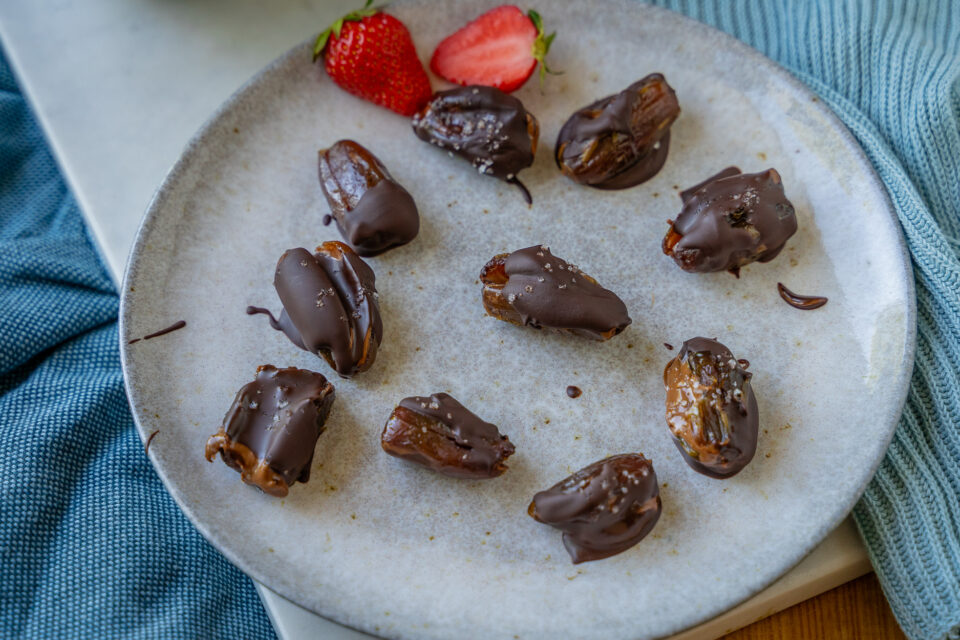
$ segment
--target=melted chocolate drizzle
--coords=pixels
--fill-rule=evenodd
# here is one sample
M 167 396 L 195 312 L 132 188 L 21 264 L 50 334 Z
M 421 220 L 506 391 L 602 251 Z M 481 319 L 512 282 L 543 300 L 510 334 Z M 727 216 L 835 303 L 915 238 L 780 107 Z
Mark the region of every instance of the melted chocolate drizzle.
M 165 335 L 185 327 L 187 323 L 183 320 L 180 320 L 169 326 L 156 332 L 146 335 L 141 338 L 136 338 L 128 341 L 128 344 L 133 344 L 143 340 L 148 340 Z
M 145 454 L 149 454 L 149 449 L 153 440 L 161 430 L 157 429 L 152 432 L 148 437 L 145 443 L 144 448 Z
M 778 282 L 777 287 L 780 297 L 792 307 L 802 310 L 812 310 L 817 309 L 827 304 L 829 298 L 821 296 L 810 296 L 797 294 L 793 292 L 784 285 Z
M 270 325 L 274 330 L 282 330 L 281 326 L 270 310 L 262 307 L 252 306 L 246 306 L 246 314 L 249 315 L 263 314 L 268 316 Z

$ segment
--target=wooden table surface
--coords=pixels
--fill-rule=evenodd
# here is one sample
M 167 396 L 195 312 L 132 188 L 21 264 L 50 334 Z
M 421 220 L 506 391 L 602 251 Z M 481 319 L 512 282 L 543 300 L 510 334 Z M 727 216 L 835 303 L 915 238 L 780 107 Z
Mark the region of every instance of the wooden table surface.
M 875 574 L 871 573 L 728 635 L 722 640 L 857 640 L 861 639 L 878 640 L 905 640 L 905 636 L 899 627 L 885 599 Z

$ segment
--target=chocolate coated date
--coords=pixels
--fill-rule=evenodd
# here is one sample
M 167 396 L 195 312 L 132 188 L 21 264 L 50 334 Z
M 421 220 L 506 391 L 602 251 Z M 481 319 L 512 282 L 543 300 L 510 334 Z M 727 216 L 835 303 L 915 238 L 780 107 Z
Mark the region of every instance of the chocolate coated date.
M 394 180 L 381 161 L 363 146 L 351 140 L 342 140 L 319 152 L 319 181 L 335 221 L 345 241 L 361 256 L 374 256 L 414 240 L 419 230 L 419 214 L 412 196 Z
M 531 202 L 530 194 L 517 178 L 519 171 L 533 164 L 539 136 L 539 125 L 535 117 L 527 111 L 518 99 L 491 87 L 481 86 L 469 86 L 438 92 L 413 118 L 413 130 L 419 138 L 469 161 L 481 175 L 489 175 L 515 184 L 522 190 L 527 201 Z
M 672 222 L 662 244 L 663 252 L 672 258 L 684 270 L 694 272 L 710 272 L 727 270 L 737 276 L 741 267 L 754 261 L 767 262 L 776 257 L 797 229 L 797 221 L 793 205 L 786 199 L 780 175 L 773 169 L 753 174 L 743 174 L 737 167 L 730 167 L 682 193 L 683 207 L 676 220 Z
M 622 189 L 634 186 L 652 178 L 662 167 L 668 154 L 671 126 L 681 112 L 675 93 L 660 73 L 654 73 L 643 78 L 620 93 L 603 98 L 575 112 L 560 130 L 555 148 L 555 159 L 563 174 L 576 182 L 602 189 Z
M 445 392 L 426 397 L 411 397 L 403 399 L 394 410 L 384 428 L 381 437 L 382 448 L 389 454 L 420 465 L 447 476 L 475 479 L 491 478 L 501 475 L 507 468 L 504 462 L 516 450 L 506 435 L 501 435 L 496 426 L 482 420 Z
M 294 368 L 278 369 L 270 365 L 263 365 L 257 369 L 256 379 L 239 390 L 217 433 L 210 437 L 205 447 L 205 457 L 210 462 L 219 453 L 226 464 L 241 473 L 242 480 L 276 497 L 285 497 L 294 482 L 308 482 L 317 439 L 322 432 L 335 398 L 335 388 L 319 373 Z
M 666 390 L 666 421 L 675 443 L 690 467 L 712 478 L 728 478 L 742 470 L 752 459 L 756 451 L 759 425 L 758 407 L 750 382 L 752 376 L 724 345 L 714 340 L 698 337 L 685 342 L 674 359 L 667 364 L 664 373 L 664 383 Z
M 271 316 L 271 327 L 284 332 L 295 345 L 322 357 L 343 377 L 349 377 L 370 368 L 374 362 L 383 332 L 373 270 L 347 245 L 338 241 L 329 241 L 322 244 L 313 254 L 302 248 L 288 250 L 279 258 L 273 282 L 284 308 L 278 321 Z M 247 313 L 270 313 L 265 308 L 249 307 Z
M 661 511 L 661 502 L 656 474 L 650 461 L 641 454 L 621 454 L 598 461 L 574 473 L 549 489 L 536 494 L 528 509 L 529 515 L 538 521 L 563 531 L 563 542 L 574 564 L 606 558 L 620 553 L 638 543 L 654 528 Z
M 625 304 L 616 294 L 604 288 L 577 267 L 553 255 L 545 244 L 495 256 L 485 265 L 479 277 L 483 286 L 482 298 L 485 309 L 490 316 L 521 326 L 555 329 L 598 340 L 606 340 L 623 331 L 631 322 Z

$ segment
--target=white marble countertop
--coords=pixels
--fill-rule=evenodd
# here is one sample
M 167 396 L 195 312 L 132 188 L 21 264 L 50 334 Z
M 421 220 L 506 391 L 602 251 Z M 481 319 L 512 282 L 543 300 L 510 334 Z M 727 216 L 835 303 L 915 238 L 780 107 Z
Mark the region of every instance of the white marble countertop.
M 29 98 L 115 280 L 119 282 L 142 215 L 154 191 L 187 142 L 215 108 L 255 72 L 295 44 L 312 35 L 357 3 L 350 0 L 306 0 L 275 2 L 236 0 L 228 3 L 211 0 L 34 0 L 0 2 L 0 39 L 22 87 Z M 848 519 L 800 564 L 771 587 L 735 609 L 676 638 L 712 638 L 766 616 L 870 571 L 870 565 L 853 523 Z M 259 593 L 282 640 L 315 639 L 345 640 L 370 637 L 324 620 L 284 600 L 258 584 Z

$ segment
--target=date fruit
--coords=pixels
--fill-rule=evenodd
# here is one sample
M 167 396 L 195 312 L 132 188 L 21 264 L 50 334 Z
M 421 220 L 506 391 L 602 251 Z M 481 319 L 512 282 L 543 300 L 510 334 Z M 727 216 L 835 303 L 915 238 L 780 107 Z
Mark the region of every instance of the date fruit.
M 555 148 L 555 159 L 563 174 L 578 183 L 602 189 L 625 189 L 649 180 L 663 167 L 668 154 L 671 126 L 681 112 L 676 96 L 662 74 L 653 73 L 636 82 L 620 93 L 603 98 L 575 112 L 560 129 Z
M 412 241 L 419 231 L 419 214 L 412 196 L 394 180 L 381 161 L 363 146 L 352 140 L 340 140 L 330 147 L 319 152 L 319 176 L 320 184 L 341 234 L 348 244 L 361 256 L 374 256 Z
M 497 427 L 482 420 L 446 393 L 438 393 L 428 397 L 410 397 L 403 399 L 390 416 L 381 434 L 381 446 L 388 454 L 428 468 L 441 474 L 458 478 L 481 479 L 497 477 L 506 471 L 507 467 L 503 462 L 516 450 L 506 435 L 501 435 Z
M 528 326 L 539 329 L 544 327 L 602 341 L 621 333 L 631 322 L 626 306 L 616 294 L 604 288 L 577 267 L 553 255 L 545 244 L 495 256 L 485 265 L 480 275 L 482 286 L 482 299 L 486 312 L 493 317 L 521 326 Z
M 690 467 L 707 476 L 720 479 L 732 477 L 751 461 L 756 451 L 759 425 L 757 402 L 750 383 L 752 375 L 734 357 L 728 348 L 715 340 L 698 337 L 685 342 L 674 359 L 667 364 L 664 373 L 664 383 L 666 390 L 666 421 L 675 443 Z
M 308 482 L 317 439 L 322 432 L 335 398 L 335 388 L 320 373 L 294 368 L 278 369 L 269 364 L 258 367 L 256 378 L 239 390 L 217 433 L 210 437 L 205 448 L 205 458 L 212 462 L 218 452 L 228 466 L 240 472 L 242 480 L 276 497 L 285 497 L 294 482 Z
M 744 174 L 736 167 L 729 167 L 705 181 L 680 193 L 684 205 L 676 220 L 670 222 L 670 227 L 662 243 L 663 252 L 672 258 L 684 271 L 697 272 L 728 271 L 738 276 L 740 268 L 755 261 L 768 262 L 777 256 L 797 229 L 795 209 L 785 196 L 780 174 L 774 169 L 752 174 Z
M 412 119 L 414 133 L 421 139 L 447 151 L 451 156 L 456 155 L 467 159 L 481 175 L 489 175 L 518 185 L 528 203 L 532 202 L 528 189 L 516 178 L 519 171 L 533 164 L 539 136 L 539 124 L 535 117 L 527 111 L 518 99 L 492 87 L 482 86 L 469 86 L 438 92 Z
M 662 507 L 657 479 L 652 463 L 641 454 L 630 453 L 613 456 L 593 463 L 569 476 L 552 487 L 535 495 L 527 513 L 536 520 L 563 531 L 563 542 L 574 564 L 607 558 L 622 552 L 639 542 L 652 530 L 660 515 Z

